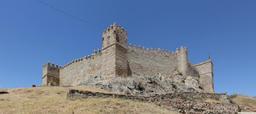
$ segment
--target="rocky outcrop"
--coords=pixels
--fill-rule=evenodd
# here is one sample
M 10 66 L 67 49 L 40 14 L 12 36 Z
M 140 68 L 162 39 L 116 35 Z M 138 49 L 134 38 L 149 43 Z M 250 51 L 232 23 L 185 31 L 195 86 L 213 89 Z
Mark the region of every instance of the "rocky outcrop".
M 94 92 L 84 91 L 74 90 L 70 90 L 67 96 L 70 100 L 82 99 L 91 98 L 110 98 L 108 97 L 115 98 L 119 98 L 123 99 L 136 100 L 140 101 L 153 103 L 161 106 L 166 108 L 170 110 L 179 111 L 180 113 L 187 114 L 235 114 L 240 111 L 240 109 L 238 105 L 232 103 L 229 99 L 227 95 L 223 94 L 202 93 L 195 93 L 191 92 L 179 93 L 159 94 L 152 95 L 148 96 L 141 96 L 126 95 L 120 94 L 104 93 Z
M 190 76 L 184 76 L 177 72 L 173 72 L 175 73 L 171 76 L 162 76 L 161 74 L 154 76 L 143 76 L 121 77 L 116 77 L 109 80 L 106 80 L 100 76 L 91 77 L 90 79 L 81 83 L 80 82 L 80 86 L 91 86 L 96 87 L 107 90 L 117 93 L 119 93 L 131 95 L 141 95 L 148 96 L 158 94 L 174 93 L 179 92 L 203 92 L 202 88 L 199 85 L 198 77 Z

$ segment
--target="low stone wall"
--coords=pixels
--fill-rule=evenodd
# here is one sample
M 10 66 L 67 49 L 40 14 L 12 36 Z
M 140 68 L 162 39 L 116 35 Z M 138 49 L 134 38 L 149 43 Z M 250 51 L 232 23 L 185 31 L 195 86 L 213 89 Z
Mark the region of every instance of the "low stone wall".
M 223 94 L 200 93 L 173 93 L 161 95 L 143 96 L 135 96 L 118 94 L 106 93 L 92 92 L 88 91 L 70 90 L 67 96 L 70 100 L 82 99 L 91 98 L 116 98 L 134 100 L 153 103 L 166 108 L 170 110 L 174 110 L 184 114 L 235 114 L 240 111 L 240 109 L 238 105 L 231 103 L 227 95 Z

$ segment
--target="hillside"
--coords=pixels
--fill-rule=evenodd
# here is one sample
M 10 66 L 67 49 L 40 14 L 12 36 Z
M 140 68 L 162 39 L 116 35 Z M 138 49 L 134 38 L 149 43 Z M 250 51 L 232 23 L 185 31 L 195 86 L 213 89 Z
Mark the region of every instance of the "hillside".
M 173 111 L 167 110 L 170 109 L 168 104 L 164 105 L 158 105 L 152 102 L 145 102 L 138 100 L 134 100 L 124 99 L 115 97 L 107 97 L 102 96 L 103 94 L 113 94 L 101 89 L 92 88 L 86 87 L 39 87 L 35 88 L 28 88 L 12 89 L 0 90 L 0 114 L 18 114 L 16 113 L 23 114 L 129 114 L 179 114 Z M 230 97 L 234 103 L 239 105 L 242 111 L 247 112 L 252 111 L 256 111 L 256 100 L 255 98 L 238 95 L 234 95 Z M 83 91 L 87 91 L 103 93 L 101 96 L 103 97 L 91 97 L 84 99 L 80 99 L 72 100 L 67 98 L 67 93 L 71 91 L 68 91 L 73 89 Z M 215 99 L 206 99 L 206 103 L 207 102 L 211 104 L 217 104 L 225 102 L 223 101 L 219 101 Z M 202 104 L 203 101 L 198 102 L 198 100 L 195 100 L 196 104 Z M 195 95 L 193 99 L 198 99 Z M 182 98 L 186 99 L 183 95 Z M 204 98 L 200 99 L 203 100 Z M 186 93 L 183 94 L 186 95 Z
M 66 97 L 69 89 L 77 89 L 90 91 L 107 92 L 100 89 L 79 87 L 74 88 L 54 87 L 41 87 L 39 88 L 15 89 L 4 90 L 9 94 L 0 94 L 0 114 L 4 113 L 5 114 L 46 114 L 44 113 L 51 114 L 86 114 L 84 113 L 91 114 L 125 114 L 129 113 L 136 114 L 177 114 L 179 113 L 169 111 L 162 107 L 153 104 L 121 99 L 109 98 L 91 98 L 80 100 L 68 100 Z
M 241 95 L 234 95 L 231 97 L 233 102 L 239 105 L 242 111 L 249 112 L 249 111 L 256 112 L 256 100 L 255 98 Z

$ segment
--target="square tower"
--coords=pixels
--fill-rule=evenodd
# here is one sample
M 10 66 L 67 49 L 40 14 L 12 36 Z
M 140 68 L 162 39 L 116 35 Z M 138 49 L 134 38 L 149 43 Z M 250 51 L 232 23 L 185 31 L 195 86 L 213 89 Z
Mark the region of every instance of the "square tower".
M 59 76 L 60 69 L 61 67 L 57 65 L 49 63 L 48 63 L 44 65 L 43 66 L 43 73 L 42 82 L 42 86 L 59 86 L 59 79 L 60 81 Z
M 103 37 L 102 40 L 102 49 L 109 48 L 107 47 L 111 46 L 115 44 L 118 44 L 124 47 L 125 48 L 127 48 L 128 42 L 128 36 L 126 30 L 122 27 L 118 25 L 115 23 L 114 23 L 105 30 L 102 37 Z
M 102 36 L 103 37 L 102 42 L 103 58 L 105 59 L 104 68 L 108 70 L 105 70 L 107 76 L 118 76 L 125 77 L 129 75 L 130 74 L 129 71 L 127 55 L 128 41 L 127 42 L 128 38 L 127 33 L 124 28 L 114 23 L 115 24 L 113 24 L 105 30 Z

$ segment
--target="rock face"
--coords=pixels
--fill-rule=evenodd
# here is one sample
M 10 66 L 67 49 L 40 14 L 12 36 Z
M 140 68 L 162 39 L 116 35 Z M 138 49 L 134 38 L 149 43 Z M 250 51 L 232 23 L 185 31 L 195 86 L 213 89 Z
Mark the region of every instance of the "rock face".
M 89 98 L 94 97 L 99 98 L 97 97 L 104 98 L 110 97 L 125 99 L 136 100 L 153 103 L 166 108 L 173 111 L 179 111 L 180 113 L 187 114 L 235 114 L 240 111 L 239 106 L 231 102 L 227 95 L 223 94 L 200 93 L 194 93 L 190 92 L 186 93 L 181 93 L 161 94 L 162 95 L 157 94 L 148 96 L 138 96 L 126 95 L 118 94 L 102 93 L 85 91 L 71 90 L 70 90 L 68 94 L 68 98 L 72 100 L 84 98 Z
M 159 75 L 155 76 L 148 76 L 128 77 L 124 78 L 120 77 L 118 77 L 105 81 L 102 77 L 98 76 L 96 76 L 88 80 L 81 83 L 81 86 L 89 86 L 96 87 L 108 90 L 113 92 L 132 95 L 143 95 L 148 96 L 156 94 L 162 94 L 180 92 L 203 92 L 202 88 L 200 88 L 198 80 L 198 78 L 193 77 L 189 76 L 187 77 L 180 75 L 176 75 L 175 73 L 175 75 L 168 77 L 163 76 Z

